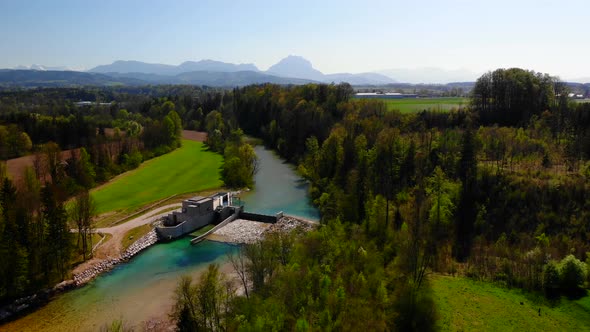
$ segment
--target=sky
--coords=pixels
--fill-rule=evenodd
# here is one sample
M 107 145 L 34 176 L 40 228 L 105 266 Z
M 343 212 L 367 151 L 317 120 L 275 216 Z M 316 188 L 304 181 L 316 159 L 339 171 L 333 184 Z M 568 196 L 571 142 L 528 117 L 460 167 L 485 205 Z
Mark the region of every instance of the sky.
M 290 54 L 303 56 L 324 73 L 349 72 L 356 73 L 395 68 L 412 68 L 433 67 L 447 69 L 462 69 L 479 73 L 498 68 L 519 67 L 569 78 L 590 77 L 588 58 L 590 51 L 588 20 L 590 5 L 586 0 L 554 1 L 544 0 L 485 0 L 357 1 L 339 0 L 257 1 L 195 0 L 191 1 L 155 0 L 0 0 L 0 68 L 37 64 L 85 69 L 119 60 L 135 60 L 155 63 L 178 64 L 188 60 L 212 59 L 235 63 L 254 63 L 262 71 Z

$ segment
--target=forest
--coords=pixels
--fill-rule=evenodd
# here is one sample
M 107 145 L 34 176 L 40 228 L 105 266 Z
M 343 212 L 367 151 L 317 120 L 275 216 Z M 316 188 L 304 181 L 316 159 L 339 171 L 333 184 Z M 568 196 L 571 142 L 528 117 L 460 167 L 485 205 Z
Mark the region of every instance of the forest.
M 349 84 L 311 84 L 296 86 L 254 85 L 228 90 L 182 86 L 21 90 L 0 92 L 0 152 L 2 159 L 34 154 L 37 166 L 26 170 L 21 183 L 14 183 L 2 174 L 0 233 L 0 299 L 5 302 L 59 281 L 70 270 L 72 250 L 88 250 L 71 244 L 77 239 L 67 239 L 67 220 L 74 215 L 64 204 L 72 196 L 83 211 L 88 189 L 155 156 L 178 147 L 181 129 L 207 131 L 207 147 L 226 156 L 221 173 L 228 188 L 250 187 L 257 168 L 256 156 L 243 135 L 258 138 L 294 165 L 310 184 L 310 197 L 321 213 L 321 225 L 316 231 L 267 238 L 261 242 L 244 246 L 230 259 L 243 283 L 245 295 L 236 296 L 235 287 L 213 264 L 199 280 L 182 279 L 175 294 L 176 306 L 171 314 L 181 331 L 200 330 L 436 330 L 437 312 L 428 281 L 432 273 L 465 276 L 553 297 L 565 294 L 586 294 L 590 257 L 589 188 L 590 168 L 590 104 L 576 103 L 567 98 L 568 87 L 549 75 L 514 68 L 497 70 L 483 75 L 476 81 L 467 106 L 445 112 L 433 110 L 405 114 L 389 109 L 381 100 L 355 100 Z M 109 102 L 110 106 L 75 106 L 78 100 Z M 77 213 L 80 229 L 86 228 L 85 213 Z M 57 156 L 66 149 L 72 149 L 64 164 Z
M 208 126 L 211 144 L 221 144 L 234 129 L 264 140 L 265 144 L 298 167 L 299 172 L 311 182 L 310 197 L 321 212 L 321 226 L 317 231 L 285 237 L 280 236 L 242 247 L 236 257 L 230 258 L 246 290 L 244 296 L 236 296 L 226 278 L 214 265 L 198 280 L 182 279 L 175 294 L 178 303 L 173 311 L 179 330 L 421 330 L 436 330 L 437 314 L 427 277 L 433 273 L 459 275 L 521 289 L 553 298 L 562 294 L 573 296 L 587 293 L 590 258 L 589 188 L 590 166 L 589 105 L 568 100 L 566 86 L 551 76 L 515 68 L 487 73 L 477 80 L 468 106 L 448 112 L 427 111 L 411 114 L 389 111 L 380 100 L 351 100 L 353 90 L 348 84 L 291 86 L 261 85 L 235 89 L 224 98 L 231 102 L 213 127 Z
M 197 93 L 202 99 L 192 96 L 183 100 L 180 87 L 147 87 L 143 90 L 128 93 L 126 87 L 119 90 L 106 88 L 62 89 L 40 89 L 5 91 L 0 94 L 0 184 L 0 304 L 10 303 L 18 298 L 57 284 L 68 277 L 73 267 L 92 256 L 93 236 L 93 218 L 98 210 L 89 190 L 123 172 L 137 167 L 144 161 L 180 147 L 183 122 L 191 123 L 185 127 L 201 129 L 202 115 L 193 115 L 197 110 L 219 108 L 220 100 L 217 91 L 185 87 L 187 91 Z M 20 174 L 9 174 L 5 160 L 23 156 L 31 160 L 19 166 Z M 99 101 L 106 103 L 80 107 L 74 103 L 80 100 Z M 78 229 L 77 233 L 70 233 L 70 229 Z M 242 148 L 243 154 L 248 152 L 247 148 Z M 189 112 L 185 112 L 188 103 Z

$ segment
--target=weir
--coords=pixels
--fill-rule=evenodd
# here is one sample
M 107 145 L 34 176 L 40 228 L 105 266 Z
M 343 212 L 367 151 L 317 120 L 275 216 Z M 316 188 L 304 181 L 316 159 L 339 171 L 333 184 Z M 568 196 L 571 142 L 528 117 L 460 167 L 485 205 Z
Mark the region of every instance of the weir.
M 245 212 L 243 205 L 238 206 L 232 205 L 232 193 L 218 193 L 208 197 L 203 197 L 199 196 L 183 201 L 181 211 L 175 211 L 162 218 L 162 225 L 155 228 L 157 234 L 160 240 L 168 241 L 182 237 L 208 225 L 214 224 L 216 226 L 191 240 L 191 244 L 195 244 L 200 242 L 208 236 L 229 223 L 239 218 L 247 220 L 274 224 L 283 216 L 283 212 L 279 212 L 273 215 Z
M 218 193 L 208 197 L 197 196 L 183 201 L 181 211 L 175 211 L 162 218 L 162 224 L 156 227 L 156 232 L 161 240 L 168 241 L 181 237 L 205 226 L 211 224 L 215 224 L 233 214 L 237 207 L 231 205 L 232 199 L 231 193 Z

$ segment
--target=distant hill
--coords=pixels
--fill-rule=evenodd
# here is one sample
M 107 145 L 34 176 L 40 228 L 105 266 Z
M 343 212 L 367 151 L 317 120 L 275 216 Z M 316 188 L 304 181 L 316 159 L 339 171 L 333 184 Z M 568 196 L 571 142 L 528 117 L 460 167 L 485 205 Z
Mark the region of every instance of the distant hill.
M 377 73 L 367 73 L 355 74 L 347 73 L 325 74 L 314 68 L 311 62 L 303 57 L 290 55 L 269 68 L 266 72 L 270 74 L 286 77 L 291 77 L 312 80 L 327 83 L 337 83 L 346 82 L 352 85 L 378 85 L 395 83 L 396 81 L 387 76 Z
M 323 82 L 330 83 L 332 82 L 337 83 L 346 82 L 352 85 L 376 85 L 391 84 L 397 81 L 389 77 L 381 74 L 375 73 L 362 73 L 358 74 L 342 73 L 337 74 L 330 74 L 324 75 Z
M 120 60 L 108 65 L 101 65 L 91 69 L 87 72 L 96 73 L 144 73 L 162 75 L 172 75 L 176 74 L 176 66 L 161 64 L 156 64 L 148 63 L 137 61 L 126 61 Z
M 355 85 L 379 85 L 395 83 L 396 81 L 387 76 L 377 73 L 367 73 L 353 74 L 349 73 L 325 74 L 314 68 L 310 61 L 300 56 L 290 55 L 269 68 L 266 72 L 262 72 L 253 64 L 235 64 L 212 60 L 187 61 L 177 66 L 161 64 L 155 64 L 136 61 L 116 61 L 111 64 L 98 66 L 89 70 L 88 72 L 106 74 L 117 78 L 128 77 L 147 81 L 151 83 L 170 84 L 186 83 L 191 84 L 201 84 L 221 86 L 241 85 L 259 83 L 294 84 L 302 84 L 310 82 L 338 83 L 345 82 Z M 231 75 L 222 73 L 237 73 Z
M 187 72 L 201 71 L 222 72 L 229 72 L 248 71 L 259 72 L 258 68 L 253 64 L 234 64 L 211 60 L 202 60 L 197 62 L 191 61 L 187 61 L 181 64 L 177 68 L 181 71 L 178 73 Z
M 131 78 L 115 78 L 110 76 L 99 74 L 71 71 L 51 71 L 29 70 L 0 70 L 0 86 L 5 87 L 64 87 L 87 86 L 129 85 L 135 85 L 146 84 L 146 82 Z
M 315 68 L 310 61 L 300 56 L 290 55 L 270 67 L 267 71 L 261 71 L 253 64 L 235 64 L 212 60 L 188 61 L 175 65 L 118 60 L 110 64 L 97 66 L 85 72 L 72 71 L 64 67 L 48 67 L 40 65 L 22 66 L 15 70 L 3 72 L 0 78 L 1 86 L 68 86 L 91 85 L 111 85 L 116 84 L 131 85 L 154 84 L 188 84 L 218 86 L 239 86 L 264 83 L 287 84 L 303 84 L 311 82 L 332 83 L 346 82 L 358 87 L 381 86 L 406 83 L 413 84 L 444 84 L 448 82 L 473 82 L 479 75 L 463 70 L 444 70 L 439 68 L 397 69 L 384 70 L 379 72 L 325 74 Z
M 284 77 L 290 77 L 315 80 L 321 81 L 324 77 L 324 74 L 312 66 L 311 62 L 306 59 L 302 57 L 298 56 L 289 55 L 289 56 L 281 60 L 267 70 L 267 73 Z
M 143 81 L 150 84 L 183 84 L 202 85 L 226 87 L 268 83 L 287 85 L 290 84 L 304 84 L 313 82 L 314 81 L 301 79 L 280 77 L 266 74 L 262 72 L 254 71 L 239 71 L 231 72 L 209 71 L 193 71 L 178 74 L 173 76 L 141 73 L 109 73 L 108 75 L 117 79 L 122 79 L 129 78 Z
M 54 67 L 36 64 L 33 64 L 29 66 L 22 66 L 24 65 L 17 66 L 10 69 L 21 70 L 29 70 L 48 71 L 70 71 L 74 70 L 68 67 L 62 66 L 60 66 Z
M 101 73 L 140 73 L 172 76 L 187 72 L 202 71 L 228 72 L 247 71 L 259 71 L 253 64 L 234 64 L 211 60 L 191 61 L 187 61 L 177 66 L 172 65 L 147 63 L 138 61 L 124 61 L 120 60 L 108 65 L 98 66 L 89 70 L 88 72 Z
M 48 71 L 26 70 L 0 70 L 0 87 L 64 87 L 87 86 L 134 85 L 161 84 L 185 84 L 227 87 L 242 86 L 252 84 L 272 83 L 285 85 L 292 84 L 306 84 L 314 81 L 301 79 L 280 77 L 254 71 L 221 72 L 207 71 L 198 71 L 183 73 L 174 76 L 140 73 L 132 73 L 122 74 L 118 73 L 106 74 L 69 71 Z
M 378 73 L 385 75 L 399 82 L 415 84 L 445 84 L 451 82 L 464 82 L 475 81 L 480 75 L 480 74 L 465 70 L 449 70 L 438 68 L 430 67 L 428 68 L 404 69 L 387 69 L 378 71 Z
M 291 84 L 302 84 L 311 83 L 314 81 L 304 79 L 274 76 L 263 73 L 252 71 L 224 72 L 198 71 L 193 72 L 183 73 L 174 77 L 175 82 L 179 83 L 199 85 L 220 86 L 241 86 L 253 84 L 271 83 L 284 85 Z

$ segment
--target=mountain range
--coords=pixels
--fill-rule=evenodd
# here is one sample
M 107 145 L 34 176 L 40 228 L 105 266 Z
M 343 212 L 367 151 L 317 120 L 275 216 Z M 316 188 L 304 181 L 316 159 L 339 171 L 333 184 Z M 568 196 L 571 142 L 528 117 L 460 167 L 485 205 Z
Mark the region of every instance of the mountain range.
M 379 85 L 396 83 L 396 81 L 384 75 L 376 73 L 367 73 L 353 74 L 347 73 L 325 74 L 314 68 L 310 61 L 298 56 L 288 56 L 272 66 L 266 71 L 261 71 L 253 64 L 235 64 L 212 60 L 188 61 L 175 65 L 148 63 L 137 61 L 116 61 L 111 64 L 97 66 L 85 72 L 75 71 L 65 67 L 49 67 L 40 65 L 22 66 L 4 70 L 0 70 L 0 86 L 49 87 L 87 85 L 131 85 L 154 84 L 189 84 L 227 87 L 266 83 L 283 84 L 303 84 L 315 82 L 330 83 L 348 82 L 353 85 Z
M 11 69 L 20 70 L 28 70 L 49 71 L 75 71 L 75 70 L 68 67 L 62 66 L 53 67 L 36 64 L 33 64 L 29 66 L 22 66 L 24 65 L 17 66 Z
M 210 76 L 214 73 L 240 73 L 239 75 L 235 74 L 214 75 L 233 79 L 234 76 L 241 76 L 238 80 L 246 82 L 248 75 L 252 77 L 253 83 L 259 83 L 265 79 L 272 83 L 278 81 L 287 81 L 297 84 L 308 82 L 338 83 L 347 82 L 353 85 L 377 85 L 395 83 L 396 81 L 384 75 L 376 73 L 365 73 L 355 74 L 343 73 L 326 75 L 314 68 L 310 62 L 302 57 L 290 55 L 271 67 L 266 71 L 261 71 L 253 64 L 233 64 L 212 60 L 188 61 L 176 66 L 171 65 L 147 63 L 136 61 L 116 61 L 109 65 L 103 65 L 92 68 L 88 72 L 131 77 L 156 82 L 174 83 L 178 81 L 186 82 L 207 81 L 204 76 Z M 277 76 L 284 79 L 276 79 Z M 203 76 L 202 80 L 198 75 Z
M 88 72 L 99 73 L 140 73 L 170 76 L 177 75 L 183 73 L 199 71 L 224 72 L 252 71 L 259 72 L 258 68 L 253 64 L 234 64 L 211 60 L 202 60 L 197 62 L 191 61 L 187 61 L 177 66 L 172 65 L 147 63 L 138 61 L 122 61 L 120 60 L 108 65 L 101 65 L 88 70 Z
M 282 84 L 304 84 L 313 82 L 332 83 L 348 82 L 352 85 L 359 86 L 387 85 L 403 83 L 418 84 L 424 83 L 441 84 L 452 82 L 473 82 L 480 74 L 464 70 L 446 70 L 438 68 L 390 69 L 374 72 L 325 74 L 313 67 L 312 63 L 303 57 L 291 55 L 270 66 L 267 71 L 262 71 L 253 64 L 235 64 L 212 60 L 188 61 L 175 65 L 119 60 L 107 65 L 100 65 L 85 72 L 75 71 L 66 67 L 51 67 L 40 65 L 22 66 L 0 71 L 0 86 L 24 86 L 28 87 L 43 86 L 111 85 L 186 84 L 228 87 L 267 83 Z

